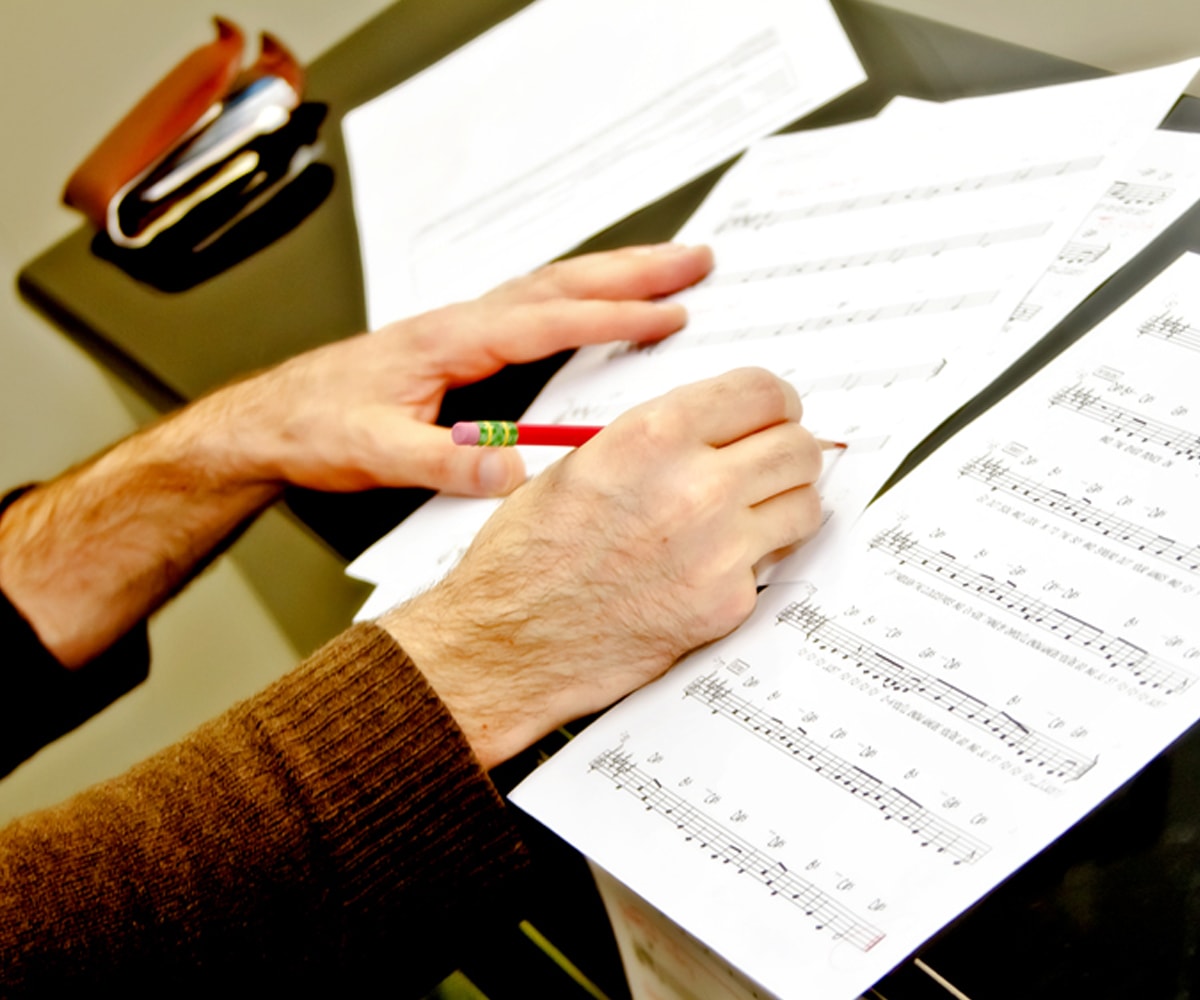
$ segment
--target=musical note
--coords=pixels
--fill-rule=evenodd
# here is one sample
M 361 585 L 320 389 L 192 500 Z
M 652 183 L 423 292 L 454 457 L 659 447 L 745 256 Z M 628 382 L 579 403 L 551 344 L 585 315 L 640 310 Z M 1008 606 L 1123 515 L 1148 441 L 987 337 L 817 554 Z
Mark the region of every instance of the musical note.
M 945 358 L 932 362 L 925 362 L 908 366 L 879 369 L 866 369 L 844 372 L 825 376 L 804 378 L 800 377 L 803 367 L 793 368 L 781 368 L 777 373 L 790 382 L 802 397 L 816 392 L 846 391 L 861 387 L 878 386 L 886 388 L 903 382 L 929 380 L 936 378 L 946 366 Z
M 1028 322 L 1033 320 L 1042 310 L 1042 305 L 1031 303 L 1026 300 L 1021 302 L 1013 311 L 1010 317 L 1010 322 Z
M 1068 243 L 1060 252 L 1057 259 L 1058 263 L 1068 265 L 1088 265 L 1094 263 L 1106 254 L 1111 247 L 1107 245 L 1087 244 L 1073 241 Z
M 642 802 L 646 809 L 671 822 L 691 842 L 709 853 L 710 857 L 755 880 L 773 895 L 795 906 L 814 921 L 818 930 L 830 930 L 835 939 L 847 942 L 863 952 L 868 951 L 884 938 L 883 932 L 832 898 L 811 882 L 793 873 L 782 863 L 731 832 L 632 764 L 628 756 L 616 749 L 607 749 L 592 760 L 588 771 L 601 775 Z
M 971 593 L 1000 607 L 1012 616 L 1100 657 L 1105 666 L 1131 673 L 1140 685 L 1167 695 L 1176 695 L 1187 690 L 1196 679 L 1190 672 L 1167 663 L 1138 646 L 1021 592 L 1010 580 L 1001 583 L 991 576 L 974 570 L 948 553 L 933 550 L 921 545 L 898 527 L 879 532 L 870 542 L 870 547 L 893 555 L 898 562 L 954 584 Z
M 963 293 L 939 298 L 887 304 L 811 317 L 799 321 L 778 323 L 701 333 L 688 333 L 684 345 L 693 346 L 792 336 L 800 334 L 897 319 L 985 307 L 994 301 L 997 293 L 994 289 Z M 673 345 L 676 341 L 668 340 L 659 345 L 650 345 L 644 349 L 646 353 L 654 353 Z
M 1076 780 L 1088 772 L 1097 761 L 1065 746 L 969 693 L 887 651 L 852 631 L 836 624 L 810 603 L 791 603 L 779 614 L 778 620 L 801 631 L 807 640 L 825 652 L 841 656 L 888 690 L 917 697 L 996 739 L 1012 753 L 1051 777 Z
M 1148 319 L 1138 327 L 1139 334 L 1153 337 L 1194 350 L 1200 350 L 1200 326 L 1191 323 L 1186 319 L 1176 315 L 1168 310 L 1157 314 Z
M 1157 185 L 1140 184 L 1131 182 L 1117 181 L 1108 189 L 1107 196 L 1119 202 L 1131 206 L 1154 206 L 1170 198 L 1174 193 L 1173 189 Z
M 855 798 L 875 809 L 883 820 L 892 822 L 917 836 L 920 847 L 931 847 L 951 858 L 954 864 L 973 863 L 988 852 L 990 847 L 938 816 L 897 788 L 888 786 L 865 770 L 848 762 L 808 736 L 802 728 L 788 725 L 732 692 L 714 673 L 692 681 L 685 689 L 685 695 L 706 706 L 715 714 L 727 719 Z
M 936 256 L 958 250 L 993 246 L 1009 242 L 1037 239 L 1050 229 L 1049 222 L 1040 222 L 1018 227 L 971 233 L 891 247 L 860 251 L 850 254 L 734 271 L 720 272 L 709 279 L 705 284 L 711 287 L 745 284 L 763 280 L 790 278 L 880 264 L 894 263 L 913 258 Z
M 985 484 L 995 491 L 1003 491 L 1024 503 L 1065 519 L 1132 550 L 1162 561 L 1175 568 L 1200 576 L 1200 544 L 1188 545 L 1152 531 L 1094 506 L 1086 497 L 1074 497 L 1015 473 L 1001 461 L 977 457 L 962 467 L 961 474 Z
M 1200 434 L 1152 419 L 1136 412 L 1104 401 L 1098 393 L 1079 384 L 1058 391 L 1050 398 L 1050 405 L 1064 408 L 1105 425 L 1143 443 L 1164 446 L 1176 456 L 1188 461 L 1200 460 Z
M 1100 163 L 1102 158 L 1087 156 L 1064 161 L 1056 161 L 1023 168 L 973 176 L 956 181 L 917 186 L 842 199 L 836 199 L 788 210 L 734 214 L 715 228 L 716 234 L 737 230 L 760 230 L 773 226 L 821 216 L 952 196 L 968 192 L 1090 171 Z

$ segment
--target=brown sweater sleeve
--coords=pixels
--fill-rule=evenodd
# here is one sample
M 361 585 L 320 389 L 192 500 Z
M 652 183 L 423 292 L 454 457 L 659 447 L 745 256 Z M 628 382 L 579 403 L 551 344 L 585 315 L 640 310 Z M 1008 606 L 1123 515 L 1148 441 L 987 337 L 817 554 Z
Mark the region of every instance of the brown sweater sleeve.
M 276 684 L 124 775 L 0 830 L 0 990 L 5 996 L 104 983 L 160 990 L 285 985 L 344 987 L 383 968 L 393 995 L 419 995 L 450 970 L 463 937 L 500 914 L 508 884 L 524 866 L 524 850 L 504 806 L 443 705 L 387 632 L 364 624 L 345 633 Z

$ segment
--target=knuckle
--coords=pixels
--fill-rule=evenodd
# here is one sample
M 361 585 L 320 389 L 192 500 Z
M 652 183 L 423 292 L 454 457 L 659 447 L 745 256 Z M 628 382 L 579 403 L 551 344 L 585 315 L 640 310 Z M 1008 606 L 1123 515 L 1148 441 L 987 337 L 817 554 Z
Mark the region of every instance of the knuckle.
M 780 423 L 798 421 L 802 412 L 799 396 L 791 385 L 768 370 L 760 367 L 745 367 L 732 370 L 708 382 L 707 404 L 714 407 L 739 409 L 752 413 L 761 427 Z
M 673 492 L 671 508 L 674 519 L 686 525 L 711 520 L 724 504 L 725 491 L 718 478 L 710 476 L 691 477 Z
M 432 310 L 415 317 L 407 326 L 406 332 L 410 340 L 409 350 L 420 356 L 430 355 L 435 356 L 439 353 L 441 347 L 457 328 L 463 325 L 466 318 L 464 307 L 452 305 Z
M 795 530 L 797 539 L 805 539 L 811 537 L 820 527 L 823 517 L 821 499 L 817 490 L 811 486 L 803 486 L 797 492 L 798 503 L 795 524 Z
M 553 261 L 542 266 L 519 279 L 520 287 L 533 293 L 550 297 L 564 292 L 569 282 L 570 267 L 567 261 Z
M 735 390 L 740 397 L 754 397 L 767 412 L 781 419 L 787 416 L 789 401 L 789 388 L 785 382 L 766 369 L 757 367 L 746 367 L 731 373 L 736 379 Z
M 714 597 L 703 619 L 703 627 L 709 632 L 705 639 L 712 639 L 727 634 L 747 619 L 753 611 L 757 597 L 752 575 L 748 569 L 740 574 L 737 581 L 727 583 Z
M 631 414 L 631 441 L 641 447 L 649 457 L 657 456 L 659 461 L 664 460 L 664 453 L 676 449 L 686 433 L 690 422 L 683 408 L 675 404 L 669 396 L 640 408 Z
M 811 435 L 797 424 L 782 424 L 770 435 L 768 448 L 764 452 L 761 460 L 764 471 L 770 472 L 782 468 L 790 471 L 798 484 L 809 482 L 816 463 L 821 461 L 821 451 Z

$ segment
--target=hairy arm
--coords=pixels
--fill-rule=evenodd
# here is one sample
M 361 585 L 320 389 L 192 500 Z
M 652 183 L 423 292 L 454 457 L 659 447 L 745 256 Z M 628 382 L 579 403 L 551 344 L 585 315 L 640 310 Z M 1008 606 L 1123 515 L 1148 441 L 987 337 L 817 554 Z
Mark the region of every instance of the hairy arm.
M 708 248 L 667 245 L 598 253 L 548 265 L 473 301 L 452 305 L 320 348 L 211 394 L 17 501 L 0 520 L 0 586 L 46 647 L 66 667 L 79 667 L 95 657 L 174 594 L 237 528 L 277 498 L 285 482 L 330 492 L 417 485 L 467 495 L 506 495 L 525 478 L 519 454 L 454 446 L 448 429 L 433 425 L 447 389 L 490 376 L 507 364 L 530 361 L 581 345 L 613 340 L 652 340 L 668 336 L 686 321 L 682 306 L 655 301 L 702 278 L 713 264 Z
M 276 498 L 283 485 L 246 468 L 237 448 L 239 423 L 221 395 L 211 396 L 131 437 L 96 458 L 23 495 L 0 517 L 0 588 L 35 630 L 45 647 L 66 667 L 79 667 L 96 657 L 172 595 L 227 537 Z

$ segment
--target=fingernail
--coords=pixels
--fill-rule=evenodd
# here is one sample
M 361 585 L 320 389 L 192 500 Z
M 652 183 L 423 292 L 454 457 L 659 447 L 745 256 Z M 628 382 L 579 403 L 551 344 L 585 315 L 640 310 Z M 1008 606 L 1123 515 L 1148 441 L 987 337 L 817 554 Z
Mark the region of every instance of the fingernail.
M 498 449 L 488 451 L 481 456 L 477 469 L 479 484 L 483 492 L 489 495 L 500 495 L 509 492 L 512 479 L 511 467 L 506 453 Z

